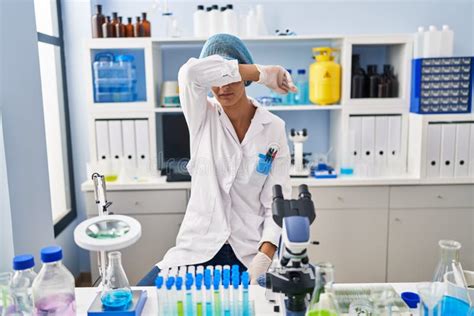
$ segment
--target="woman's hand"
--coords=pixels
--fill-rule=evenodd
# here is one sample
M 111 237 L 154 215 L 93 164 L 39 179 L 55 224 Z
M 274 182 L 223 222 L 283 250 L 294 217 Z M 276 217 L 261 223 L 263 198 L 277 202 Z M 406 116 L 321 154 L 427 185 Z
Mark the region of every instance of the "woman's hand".
M 266 86 L 272 90 L 276 92 L 281 94 L 285 94 L 289 92 L 297 92 L 297 89 L 292 80 L 291 76 L 288 71 L 281 66 L 274 65 L 270 66 L 259 65 L 255 64 L 256 67 L 260 73 L 259 80 L 256 82 Z
M 276 250 L 276 246 L 269 242 L 263 242 L 257 254 L 252 261 L 249 267 L 249 272 L 250 276 L 251 284 L 257 284 L 257 281 L 260 276 L 261 275 L 266 273 L 272 262 L 272 259 Z

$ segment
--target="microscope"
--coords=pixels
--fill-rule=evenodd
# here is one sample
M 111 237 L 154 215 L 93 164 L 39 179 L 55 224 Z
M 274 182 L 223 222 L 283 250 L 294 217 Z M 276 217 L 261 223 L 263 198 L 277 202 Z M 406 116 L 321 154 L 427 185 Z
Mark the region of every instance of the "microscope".
M 282 293 L 284 296 L 281 306 L 285 311 L 284 314 L 294 316 L 301 316 L 305 315 L 310 296 L 313 292 L 315 285 L 315 268 L 309 262 L 307 250 L 310 244 L 310 226 L 316 216 L 314 205 L 309 191 L 307 185 L 299 185 L 299 192 L 298 199 L 285 200 L 282 193 L 282 189 L 280 185 L 273 186 L 273 201 L 272 206 L 273 218 L 277 225 L 282 227 L 282 235 L 280 241 L 278 256 L 278 263 L 267 272 L 265 276 L 265 286 L 275 293 Z
M 308 177 L 310 174 L 310 168 L 308 168 L 307 163 L 308 163 L 305 159 L 305 155 L 309 155 L 308 153 L 304 153 L 303 148 L 303 144 L 308 138 L 308 134 L 305 128 L 299 131 L 295 131 L 295 129 L 290 129 L 289 139 L 293 142 L 294 146 L 294 151 L 290 173 L 290 177 Z

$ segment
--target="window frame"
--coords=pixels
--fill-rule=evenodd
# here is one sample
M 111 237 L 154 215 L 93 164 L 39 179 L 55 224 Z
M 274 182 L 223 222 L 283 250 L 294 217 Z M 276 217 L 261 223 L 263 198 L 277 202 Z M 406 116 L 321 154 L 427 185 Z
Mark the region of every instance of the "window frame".
M 37 38 L 38 42 L 52 45 L 58 47 L 60 51 L 60 57 L 63 95 L 63 104 L 65 133 L 66 151 L 68 170 L 70 192 L 69 193 L 70 202 L 71 206 L 69 211 L 58 221 L 54 225 L 54 236 L 55 238 L 71 224 L 77 217 L 74 176 L 73 167 L 72 142 L 71 139 L 70 116 L 68 98 L 67 81 L 65 63 L 65 55 L 63 35 L 63 29 L 61 5 L 61 0 L 56 0 L 58 31 L 58 37 L 38 32 L 37 33 Z M 49 179 L 51 182 L 53 179 Z

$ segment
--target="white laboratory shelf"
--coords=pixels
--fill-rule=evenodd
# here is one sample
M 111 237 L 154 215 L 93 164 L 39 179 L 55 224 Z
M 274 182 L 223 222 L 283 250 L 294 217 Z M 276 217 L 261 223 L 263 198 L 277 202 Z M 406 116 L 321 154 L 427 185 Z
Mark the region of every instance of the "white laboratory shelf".
M 312 104 L 306 105 L 285 105 L 265 106 L 262 107 L 270 111 L 312 111 L 317 110 L 321 111 L 336 110 L 342 110 L 342 105 L 321 106 Z M 178 113 L 182 112 L 182 108 L 176 107 L 156 107 L 153 111 L 157 113 Z

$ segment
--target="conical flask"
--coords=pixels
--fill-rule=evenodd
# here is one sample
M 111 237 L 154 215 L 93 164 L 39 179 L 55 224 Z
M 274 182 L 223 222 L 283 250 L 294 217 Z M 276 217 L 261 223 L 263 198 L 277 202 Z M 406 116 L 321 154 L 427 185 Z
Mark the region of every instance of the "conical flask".
M 311 301 L 308 309 L 307 316 L 336 316 L 340 315 L 338 305 L 334 295 L 332 286 L 334 282 L 334 266 L 330 263 L 321 263 L 316 266 L 316 282 L 315 287 Z
M 115 251 L 108 253 L 108 264 L 104 281 L 101 299 L 104 309 L 109 310 L 119 310 L 126 309 L 129 305 L 132 299 L 132 292 L 121 262 L 121 252 Z

